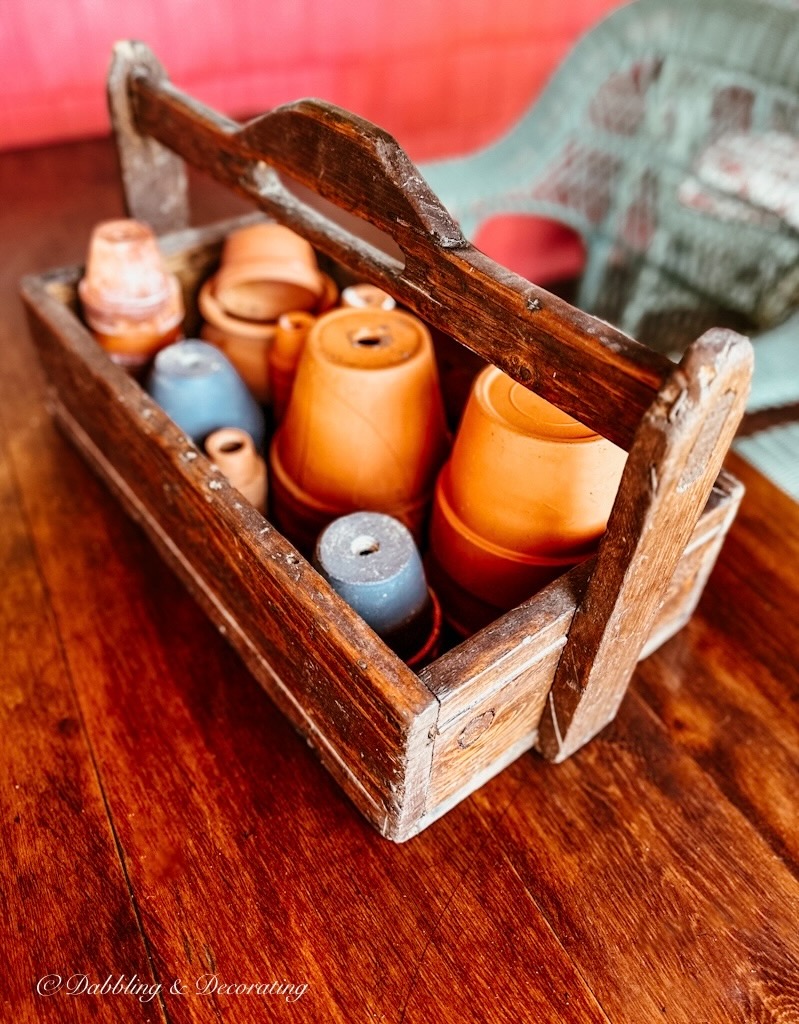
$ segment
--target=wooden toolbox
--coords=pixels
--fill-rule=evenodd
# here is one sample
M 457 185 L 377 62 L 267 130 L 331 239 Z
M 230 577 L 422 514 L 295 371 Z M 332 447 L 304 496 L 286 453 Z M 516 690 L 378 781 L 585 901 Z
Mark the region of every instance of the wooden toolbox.
M 188 230 L 185 160 L 253 200 L 256 206 L 309 239 L 321 254 L 385 289 L 421 317 L 630 453 L 600 552 L 416 674 L 393 654 L 280 534 L 237 493 L 137 383 L 109 360 L 78 317 L 76 287 L 82 272 L 78 266 L 26 278 L 21 288 L 49 385 L 49 402 L 59 423 L 146 531 L 281 710 L 290 718 L 358 808 L 385 836 L 400 842 L 421 830 L 531 746 L 555 762 L 567 757 L 613 719 L 636 663 L 681 628 L 692 613 L 741 499 L 742 487 L 720 467 L 745 406 L 753 359 L 749 341 L 727 330 L 711 330 L 691 345 L 678 367 L 609 326 L 502 268 L 469 245 L 396 142 L 379 128 L 322 102 L 302 100 L 239 126 L 174 89 L 151 52 L 141 44 L 121 43 L 115 51 L 108 88 L 129 211 L 162 233 L 162 247 L 184 287 L 189 332 L 197 327 L 196 291 L 219 260 L 222 239 L 235 223 Z M 368 222 L 391 241 L 379 247 L 326 214 L 326 202 Z M 305 202 L 302 188 L 314 191 L 322 202 Z

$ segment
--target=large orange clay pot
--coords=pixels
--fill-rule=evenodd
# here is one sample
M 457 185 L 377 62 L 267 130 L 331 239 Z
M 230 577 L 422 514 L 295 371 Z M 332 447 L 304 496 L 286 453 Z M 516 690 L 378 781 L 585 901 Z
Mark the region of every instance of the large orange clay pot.
M 318 533 L 333 518 L 362 509 L 385 512 L 401 520 L 418 538 L 432 493 L 435 476 L 447 449 L 447 436 L 437 370 L 429 332 L 419 319 L 400 311 L 340 309 L 322 316 L 310 331 L 298 369 L 288 408 L 271 446 L 272 512 L 278 526 L 299 546 L 310 547 Z
M 90 242 L 85 275 L 79 284 L 78 290 L 86 322 L 112 360 L 133 372 L 145 365 L 160 348 L 181 337 L 184 309 L 180 286 L 176 277 L 167 271 L 154 234 L 148 226 L 135 220 L 121 219 L 99 223 L 94 230 Z
M 474 614 L 464 607 L 472 599 L 494 610 L 511 608 L 593 552 L 605 529 L 626 459 L 626 453 L 493 367 L 488 367 L 476 378 L 450 457 L 437 482 L 430 536 L 431 556 L 456 590 L 460 589 L 469 597 L 450 614 L 460 627 L 466 618 L 474 626 Z M 446 584 L 439 588 L 443 600 Z

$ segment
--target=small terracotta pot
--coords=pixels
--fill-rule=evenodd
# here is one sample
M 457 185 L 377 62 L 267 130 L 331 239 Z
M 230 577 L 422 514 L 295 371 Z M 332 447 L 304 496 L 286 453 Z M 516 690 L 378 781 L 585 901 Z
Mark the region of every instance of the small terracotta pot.
M 324 291 L 324 283 L 319 272 L 314 251 L 309 243 L 285 226 L 272 223 L 260 223 L 231 233 L 226 240 L 215 289 L 216 297 L 225 312 L 243 319 L 261 322 L 276 320 L 282 313 L 294 310 L 310 310 L 317 305 Z
M 271 399 L 269 358 L 277 330 L 277 323 L 248 321 L 231 315 L 224 310 L 215 294 L 216 277 L 212 277 L 204 283 L 199 293 L 198 304 L 204 323 L 201 329 L 201 337 L 217 347 L 228 357 L 244 380 L 254 397 L 261 403 L 268 403 Z M 326 274 L 321 274 L 323 290 L 314 312 L 322 313 L 334 306 L 338 299 L 338 290 L 334 281 Z
M 148 226 L 135 220 L 121 219 L 102 222 L 96 226 L 90 240 L 85 276 L 79 283 L 78 290 L 86 322 L 112 360 L 132 370 L 140 368 L 161 348 L 180 337 L 184 310 L 181 290 L 177 277 L 167 271 L 154 234 Z
M 283 314 L 278 320 L 275 336 L 269 355 L 269 381 L 275 422 L 279 423 L 285 413 L 291 393 L 298 363 L 302 353 L 308 333 L 315 322 L 315 317 L 308 312 L 297 311 Z
M 300 509 L 302 523 L 315 523 L 317 534 L 332 518 L 362 509 L 382 511 L 399 518 L 418 537 L 425 517 L 437 470 L 446 452 L 447 434 L 436 366 L 429 332 L 417 318 L 399 311 L 341 309 L 321 317 L 310 331 L 298 369 L 288 408 L 270 449 L 273 490 L 272 510 L 280 528 L 294 539 Z
M 204 447 L 209 457 L 233 486 L 257 509 L 263 513 L 266 507 L 267 485 L 266 466 L 264 460 L 256 451 L 252 437 L 244 430 L 226 427 L 216 431 L 207 437 Z
M 173 344 L 160 351 L 156 357 L 146 387 L 154 399 L 184 432 L 200 445 L 206 437 L 222 427 L 231 426 L 245 431 L 252 437 L 257 448 L 262 449 L 265 436 L 264 415 L 233 366 L 216 348 L 202 341 L 192 339 Z
M 381 309 L 385 311 L 393 310 L 396 306 L 396 302 L 393 297 L 378 287 L 365 282 L 346 287 L 341 294 L 341 306 L 348 308 L 364 308 Z
M 365 511 L 338 518 L 321 533 L 316 546 L 314 564 L 340 596 L 402 657 L 416 661 L 431 656 L 440 633 L 440 609 L 436 614 L 437 603 L 428 588 L 420 556 L 410 532 L 401 522 L 385 514 Z
M 502 609 L 511 608 L 592 553 L 605 529 L 626 460 L 626 453 L 491 366 L 476 379 L 449 460 L 438 479 L 430 533 L 430 546 L 437 563 L 456 585 L 478 600 Z

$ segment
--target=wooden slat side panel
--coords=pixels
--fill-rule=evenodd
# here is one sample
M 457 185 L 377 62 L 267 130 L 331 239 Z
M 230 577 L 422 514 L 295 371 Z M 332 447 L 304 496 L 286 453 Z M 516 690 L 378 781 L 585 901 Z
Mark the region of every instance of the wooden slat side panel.
M 384 820 L 375 823 L 389 833 L 400 819 L 420 809 L 429 768 L 430 749 L 425 737 L 436 721 L 438 704 L 428 689 L 377 639 L 281 536 L 234 492 L 185 437 L 138 387 L 108 361 L 71 314 L 34 282 L 27 286 L 34 334 L 61 403 L 137 497 L 139 518 L 151 520 L 175 544 L 186 564 L 183 575 L 190 588 L 215 595 L 218 605 L 240 636 L 246 635 L 272 673 L 265 683 L 272 693 L 283 691 L 283 707 L 301 731 L 324 736 L 339 758 L 339 772 L 351 773 L 353 786 L 368 792 L 373 805 L 365 809 L 363 798 L 352 796 L 373 821 L 375 803 L 384 807 Z
M 694 612 L 726 538 L 728 530 L 736 516 L 743 493 L 743 486 L 723 471 L 706 509 L 676 569 L 639 660 L 647 658 L 686 624 Z
M 470 709 L 478 701 L 498 689 L 541 658 L 549 650 L 561 647 L 591 571 L 593 560 L 589 560 L 553 582 L 542 591 L 442 656 L 420 673 L 420 677 L 441 702 L 439 728 Z
M 510 677 L 501 688 L 477 701 L 470 709 L 444 726 L 435 738 L 434 753 L 427 801 L 426 814 L 435 814 L 436 808 L 447 801 L 470 780 L 493 774 L 492 766 L 506 763 L 507 751 L 514 750 L 518 756 L 533 745 L 558 661 L 563 641 L 542 652 L 537 661 Z
M 166 73 L 149 48 L 138 42 L 122 41 L 115 47 L 107 82 L 107 100 L 117 143 L 117 150 L 128 215 L 148 223 L 156 233 L 180 229 L 189 223 L 188 184 L 185 165 L 170 149 L 136 130 L 131 104 L 130 77 L 133 72 L 146 73 L 154 80 L 166 81 Z
M 580 567 L 495 624 L 427 669 L 424 678 L 443 702 L 436 737 L 425 819 L 433 820 L 469 780 L 486 780 L 508 762 L 508 751 L 518 757 L 536 743 L 539 725 L 575 607 L 590 571 L 590 565 Z M 693 612 L 738 506 L 742 487 L 722 475 L 675 573 L 642 657 L 646 657 L 685 625 Z

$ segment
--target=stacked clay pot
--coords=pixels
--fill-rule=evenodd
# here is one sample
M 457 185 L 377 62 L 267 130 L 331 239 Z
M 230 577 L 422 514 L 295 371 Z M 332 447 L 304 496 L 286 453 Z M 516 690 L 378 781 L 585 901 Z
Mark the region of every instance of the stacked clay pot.
M 450 624 L 467 636 L 508 610 L 593 553 L 606 526 L 626 459 L 626 453 L 492 366 L 481 372 L 473 386 L 451 454 L 437 481 L 430 533 L 430 570 Z
M 85 319 L 92 332 L 112 360 L 131 372 L 139 371 L 162 348 L 181 336 L 184 307 L 179 281 L 166 268 L 155 236 L 147 225 L 130 218 L 102 222 L 95 227 L 90 240 L 85 275 L 79 283 L 78 290 Z
M 307 312 L 298 311 L 281 314 L 277 322 L 277 327 L 269 355 L 269 380 L 274 420 L 278 424 L 285 413 L 292 390 L 298 364 L 309 332 L 315 321 L 315 317 Z
M 226 354 L 258 401 L 270 401 L 269 353 L 276 334 L 279 317 L 285 313 L 301 313 L 314 317 L 332 307 L 337 301 L 338 291 L 334 282 L 319 270 L 313 249 L 306 240 L 282 225 L 263 222 L 232 232 L 226 240 L 219 271 L 204 284 L 199 293 L 199 307 L 204 320 L 201 336 Z
M 277 527 L 302 549 L 310 551 L 320 530 L 335 518 L 363 509 L 387 513 L 402 521 L 419 539 L 430 501 L 436 475 L 445 455 L 448 441 L 439 382 L 429 331 L 416 317 L 401 311 L 368 308 L 335 310 L 318 319 L 307 337 L 288 406 L 270 449 L 272 512 Z

